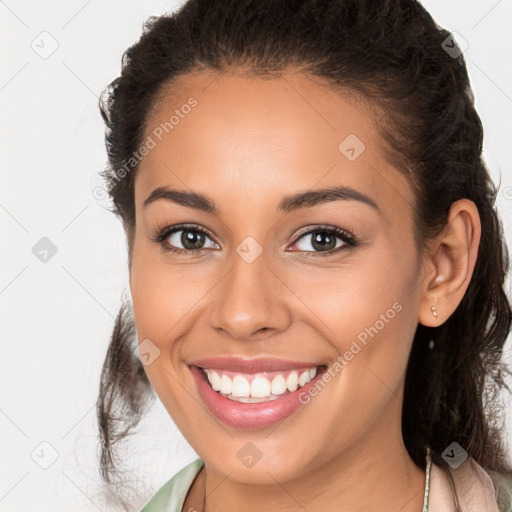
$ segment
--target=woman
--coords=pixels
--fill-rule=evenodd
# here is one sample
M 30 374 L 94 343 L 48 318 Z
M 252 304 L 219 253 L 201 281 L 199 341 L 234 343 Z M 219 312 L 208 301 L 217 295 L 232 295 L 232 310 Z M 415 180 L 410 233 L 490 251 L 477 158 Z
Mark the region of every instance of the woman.
M 114 445 L 135 427 L 154 391 L 200 458 L 177 474 L 148 501 L 143 511 L 364 511 L 509 511 L 512 470 L 502 444 L 498 391 L 504 386 L 501 354 L 511 323 L 511 307 L 502 287 L 509 261 L 494 203 L 496 191 L 481 157 L 483 127 L 475 110 L 464 59 L 453 38 L 414 0 L 190 0 L 172 15 L 149 19 L 140 41 L 125 52 L 121 76 L 114 80 L 101 103 L 110 166 L 103 172 L 116 213 L 122 220 L 128 243 L 131 299 L 119 311 L 103 371 L 98 408 L 102 445 L 101 467 L 106 482 L 114 482 Z

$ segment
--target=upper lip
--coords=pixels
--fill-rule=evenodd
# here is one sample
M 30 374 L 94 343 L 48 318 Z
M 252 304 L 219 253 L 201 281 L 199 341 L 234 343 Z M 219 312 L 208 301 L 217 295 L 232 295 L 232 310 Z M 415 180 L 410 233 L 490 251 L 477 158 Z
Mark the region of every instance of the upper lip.
M 254 373 L 289 370 L 322 366 L 324 363 L 304 362 L 274 358 L 250 358 L 227 356 L 216 356 L 188 361 L 189 365 L 206 368 L 219 369 L 236 372 L 245 373 Z

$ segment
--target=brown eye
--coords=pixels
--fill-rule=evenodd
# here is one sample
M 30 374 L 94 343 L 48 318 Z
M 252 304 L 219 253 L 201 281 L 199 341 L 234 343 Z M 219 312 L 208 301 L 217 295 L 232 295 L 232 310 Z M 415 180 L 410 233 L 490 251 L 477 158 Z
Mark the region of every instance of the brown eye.
M 334 227 L 318 227 L 300 235 L 293 245 L 297 245 L 299 251 L 303 251 L 315 255 L 324 255 L 336 253 L 345 248 L 350 248 L 356 246 L 356 241 L 354 237 L 344 230 Z
M 210 248 L 218 249 L 219 247 L 211 238 L 207 232 L 201 228 L 197 227 L 177 226 L 165 228 L 155 239 L 165 250 L 181 254 L 194 254 L 200 251 Z M 210 247 L 205 246 L 209 240 L 211 243 Z
M 202 233 L 194 230 L 179 230 L 168 236 L 168 239 L 172 239 L 174 235 L 176 235 L 181 232 L 181 236 L 174 238 L 178 238 L 180 243 L 185 247 L 183 248 L 190 250 L 194 250 L 203 248 L 206 236 Z M 171 245 L 175 245 L 175 243 L 171 242 Z

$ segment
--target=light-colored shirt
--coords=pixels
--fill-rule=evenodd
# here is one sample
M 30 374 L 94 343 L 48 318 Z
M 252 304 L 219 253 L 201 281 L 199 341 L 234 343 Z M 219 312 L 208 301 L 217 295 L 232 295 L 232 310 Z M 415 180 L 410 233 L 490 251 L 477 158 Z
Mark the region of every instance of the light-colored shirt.
M 204 465 L 204 462 L 200 457 L 183 468 L 159 489 L 156 493 L 146 504 L 140 512 L 182 512 L 182 508 L 187 495 L 192 483 L 197 475 Z
M 512 489 L 508 483 L 497 491 L 490 476 L 483 468 L 470 458 L 456 469 L 450 468 L 446 470 L 433 463 L 427 466 L 426 483 L 426 511 L 431 512 L 496 512 L 512 512 Z M 189 512 L 182 509 L 189 490 L 195 478 L 204 465 L 204 461 L 198 458 L 181 470 L 160 488 L 139 512 Z M 453 488 L 457 489 L 455 494 Z

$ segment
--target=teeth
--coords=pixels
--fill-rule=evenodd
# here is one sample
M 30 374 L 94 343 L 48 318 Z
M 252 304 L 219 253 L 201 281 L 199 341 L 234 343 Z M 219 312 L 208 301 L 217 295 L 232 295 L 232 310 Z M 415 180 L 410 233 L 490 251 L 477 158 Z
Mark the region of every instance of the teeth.
M 257 398 L 261 398 L 268 397 L 271 393 L 271 384 L 268 379 L 261 377 L 257 377 L 252 380 L 251 386 L 251 396 Z
M 280 396 L 270 395 L 270 397 L 257 398 L 249 397 L 235 397 L 232 395 L 225 397 L 234 401 L 246 403 L 255 403 L 271 401 L 276 399 Z
M 273 400 L 286 393 L 295 391 L 309 382 L 317 375 L 317 366 L 312 368 L 300 371 L 272 372 L 272 377 L 267 377 L 265 373 L 253 375 L 227 372 L 220 370 L 204 369 L 211 387 L 230 399 L 241 402 L 249 403 Z
M 294 392 L 298 387 L 298 375 L 296 371 L 293 371 L 288 377 L 286 381 L 287 388 L 290 392 Z
M 220 386 L 220 392 L 224 394 L 231 394 L 232 390 L 232 381 L 228 376 L 223 374 L 221 377 Z
M 309 371 L 307 370 L 300 374 L 299 379 L 299 384 L 300 386 L 304 386 L 310 379 L 309 378 Z
M 209 371 L 208 374 L 209 380 L 212 387 L 215 391 L 219 391 L 221 388 L 221 379 L 218 373 L 214 371 Z
M 283 376 L 282 375 L 278 375 L 272 380 L 271 389 L 273 395 L 280 395 L 284 393 L 287 389 L 286 382 Z
M 236 397 L 249 397 L 251 394 L 251 389 L 248 381 L 244 377 L 240 375 L 236 375 L 232 382 L 232 395 Z M 252 396 L 257 396 L 253 394 Z

